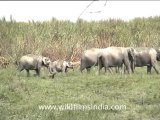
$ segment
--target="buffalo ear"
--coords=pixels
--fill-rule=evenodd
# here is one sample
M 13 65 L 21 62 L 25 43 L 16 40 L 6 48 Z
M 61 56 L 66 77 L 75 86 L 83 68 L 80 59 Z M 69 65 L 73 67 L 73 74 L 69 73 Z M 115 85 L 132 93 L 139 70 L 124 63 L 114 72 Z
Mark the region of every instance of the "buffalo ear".
M 129 59 L 133 61 L 135 57 L 134 48 L 129 48 L 128 51 L 128 55 Z
M 42 64 L 47 66 L 48 65 L 50 64 L 51 60 L 47 57 L 43 57 L 42 60 Z
M 46 62 L 46 57 L 43 57 L 42 59 L 42 63 L 45 64 Z

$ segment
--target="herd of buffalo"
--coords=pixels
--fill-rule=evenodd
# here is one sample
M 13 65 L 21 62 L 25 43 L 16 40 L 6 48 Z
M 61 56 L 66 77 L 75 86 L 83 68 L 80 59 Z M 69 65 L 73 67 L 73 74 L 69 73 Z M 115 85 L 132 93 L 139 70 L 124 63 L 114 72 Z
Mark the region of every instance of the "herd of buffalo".
M 160 48 L 139 47 L 117 47 L 111 46 L 113 47 L 101 48 L 92 48 L 84 51 L 81 56 L 80 61 L 76 62 L 61 60 L 51 61 L 50 58 L 39 55 L 28 54 L 28 55 L 23 56 L 18 60 L 16 62 L 19 71 L 26 70 L 27 72 L 27 76 L 29 76 L 29 70 L 35 70 L 37 75 L 39 76 L 40 74 L 40 68 L 43 66 L 47 67 L 50 75 L 50 77 L 54 78 L 55 74 L 59 72 L 63 72 L 63 73 L 67 72 L 68 67 L 69 68 L 74 68 L 72 67 L 76 64 L 80 64 L 80 69 L 81 73 L 85 68 L 89 73 L 91 67 L 94 66 L 98 66 L 98 73 L 100 72 L 103 67 L 105 70 L 105 73 L 108 69 L 111 73 L 112 71 L 112 67 L 114 67 L 118 69 L 120 68 L 124 68 L 124 72 L 130 73 L 134 73 L 135 67 L 140 67 L 147 66 L 147 73 L 151 73 L 151 68 L 153 67 L 156 73 L 159 74 L 159 70 L 157 61 L 160 61 Z

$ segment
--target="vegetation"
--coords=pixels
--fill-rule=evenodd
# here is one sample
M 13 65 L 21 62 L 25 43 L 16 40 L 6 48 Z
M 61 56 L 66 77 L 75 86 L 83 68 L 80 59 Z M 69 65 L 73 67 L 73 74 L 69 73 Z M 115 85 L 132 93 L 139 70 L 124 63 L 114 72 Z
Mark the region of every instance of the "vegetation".
M 5 120 L 65 120 L 81 120 L 85 119 L 90 120 L 115 120 L 119 119 L 126 120 L 158 120 L 160 117 L 159 113 L 160 109 L 160 85 L 159 76 L 153 71 L 151 75 L 146 75 L 146 68 L 137 68 L 136 73 L 131 75 L 125 74 L 111 74 L 107 73 L 105 76 L 102 72 L 98 77 L 96 74 L 96 69 L 92 69 L 90 75 L 85 72 L 82 75 L 78 70 L 72 71 L 71 69 L 67 75 L 56 74 L 55 79 L 48 78 L 46 69 L 42 69 L 42 73 L 41 77 L 34 77 L 33 71 L 31 77 L 26 77 L 25 71 L 19 73 L 14 65 L 10 64 L 7 68 L 0 68 L 0 119 Z M 68 21 L 60 21 L 53 18 L 51 21 L 39 22 L 30 21 L 27 23 L 13 21 L 6 21 L 4 17 L 0 21 L 0 56 L 2 56 L 6 59 L 13 62 L 21 56 L 28 53 L 41 54 L 48 56 L 53 60 L 58 59 L 65 59 L 72 50 L 72 55 L 71 60 L 75 61 L 79 60 L 80 55 L 83 50 L 93 47 L 124 46 L 145 46 L 156 47 L 160 46 L 160 17 L 141 18 L 136 18 L 128 22 L 121 20 L 112 19 L 104 21 L 94 21 L 88 22 L 80 19 L 75 23 Z M 41 110 L 37 107 L 40 105 L 62 105 L 67 103 L 86 104 L 93 104 L 97 105 L 101 104 L 112 105 L 126 105 L 126 110 L 74 110 L 76 111 L 68 110 L 63 111 L 45 110 Z
M 159 76 L 154 72 L 150 75 L 146 75 L 146 69 L 139 68 L 134 75 L 122 74 L 110 74 L 104 75 L 102 72 L 100 76 L 95 75 L 95 69 L 92 69 L 90 74 L 83 73 L 83 75 L 77 70 L 73 71 L 69 70 L 68 74 L 66 75 L 57 74 L 55 79 L 50 79 L 44 74 L 45 70 L 44 68 L 41 78 L 33 76 L 33 71 L 31 77 L 27 78 L 25 71 L 20 74 L 15 70 L 15 67 L 1 70 L 0 75 L 0 115 L 1 113 L 0 119 L 5 120 L 36 120 L 34 119 L 43 120 L 85 120 L 83 119 L 92 120 L 115 120 L 119 119 L 128 120 L 158 120 L 160 117 L 159 113 L 160 109 L 160 85 Z M 65 111 L 57 110 L 40 110 L 38 105 L 57 105 L 72 104 L 91 105 L 89 104 L 97 105 L 103 104 L 106 105 L 126 105 L 126 109 L 118 110 L 63 110 Z
M 28 23 L 18 22 L 13 20 L 7 21 L 3 17 L 0 21 L 0 55 L 9 57 L 11 59 L 16 59 L 23 55 L 28 53 L 41 54 L 48 56 L 54 60 L 57 59 L 65 59 L 72 50 L 73 52 L 72 60 L 74 61 L 79 60 L 80 55 L 83 50 L 93 47 L 97 47 L 120 46 L 148 46 L 153 47 L 160 46 L 160 40 L 159 42 L 160 34 L 160 27 L 159 20 L 160 22 L 160 17 L 156 17 L 142 18 L 136 18 L 128 22 L 121 20 L 110 19 L 105 21 L 94 21 L 88 22 L 80 19 L 75 23 L 68 21 L 60 21 L 53 18 L 51 21 L 39 22 L 29 21 Z

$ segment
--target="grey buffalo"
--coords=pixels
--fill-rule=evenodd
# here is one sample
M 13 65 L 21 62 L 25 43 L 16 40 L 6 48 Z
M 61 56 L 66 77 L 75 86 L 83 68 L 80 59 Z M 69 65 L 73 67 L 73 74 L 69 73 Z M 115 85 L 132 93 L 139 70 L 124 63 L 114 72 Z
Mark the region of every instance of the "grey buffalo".
M 49 67 L 48 66 L 50 62 L 50 59 L 47 57 L 45 57 L 38 55 L 27 54 L 27 55 L 21 57 L 19 61 L 17 61 L 18 69 L 20 72 L 24 70 L 24 68 L 27 72 L 27 76 L 30 76 L 29 71 L 30 70 L 35 70 L 37 75 L 39 76 L 40 74 L 40 70 L 41 66 Z
M 86 71 L 89 72 L 91 67 L 93 66 L 97 66 L 98 64 L 98 60 L 97 62 L 98 55 L 101 51 L 101 49 L 97 48 L 90 48 L 92 49 L 85 50 L 82 54 L 80 64 L 80 69 L 81 73 L 84 69 L 88 70 Z
M 98 58 L 98 74 L 103 67 L 105 68 L 105 71 L 111 67 L 120 67 L 124 64 L 129 74 L 130 72 L 131 74 L 131 67 L 133 70 L 133 67 L 135 59 L 134 49 L 133 48 L 117 47 L 110 47 L 103 49 L 99 55 Z
M 68 68 L 74 69 L 73 68 L 72 62 L 65 61 L 61 60 L 57 60 L 55 61 L 50 63 L 48 69 L 49 69 L 49 73 L 50 73 L 52 78 L 54 78 L 54 76 L 57 75 L 55 74 L 59 72 L 66 73 Z
M 135 63 L 135 67 L 140 67 L 147 66 L 147 74 L 150 73 L 151 73 L 151 68 L 153 67 L 157 74 L 159 74 L 158 64 L 157 63 L 157 59 L 159 62 L 160 58 L 160 54 L 159 49 L 150 48 L 144 47 L 138 47 L 136 48 L 135 49 L 136 52 L 135 57 L 136 61 Z

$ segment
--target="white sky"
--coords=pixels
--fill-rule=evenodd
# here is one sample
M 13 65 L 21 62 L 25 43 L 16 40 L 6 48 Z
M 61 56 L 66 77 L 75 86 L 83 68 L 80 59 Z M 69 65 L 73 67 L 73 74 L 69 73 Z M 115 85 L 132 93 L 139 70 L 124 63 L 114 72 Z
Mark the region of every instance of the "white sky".
M 88 5 L 92 2 L 90 1 L 0 1 L 0 18 L 4 17 L 8 20 L 10 19 L 10 15 L 12 15 L 12 18 L 17 21 L 24 21 L 28 22 L 28 20 L 40 21 L 51 20 L 52 18 L 53 17 L 57 19 L 63 20 L 67 19 L 75 22 L 80 14 L 86 7 Z M 81 18 L 88 21 L 93 20 L 103 20 L 111 18 L 117 18 L 125 20 L 135 19 L 133 18 L 137 17 L 160 16 L 160 1 L 107 1 L 107 4 L 106 1 L 95 1 L 83 14 L 80 18 Z M 101 11 L 100 13 L 96 13 L 96 11 Z M 106 6 L 103 5 L 106 3 Z M 94 13 L 89 13 L 92 12 Z

